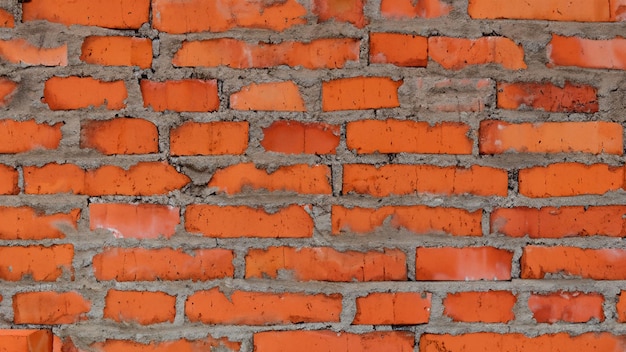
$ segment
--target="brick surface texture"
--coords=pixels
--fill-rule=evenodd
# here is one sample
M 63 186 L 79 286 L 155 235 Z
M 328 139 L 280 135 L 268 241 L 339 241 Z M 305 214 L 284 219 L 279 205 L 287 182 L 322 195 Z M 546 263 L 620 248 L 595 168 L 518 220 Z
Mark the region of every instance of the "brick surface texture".
M 360 352 L 520 352 L 626 352 L 626 159 L 624 145 L 626 117 L 626 0 L 4 0 L 0 2 L 0 352 Z

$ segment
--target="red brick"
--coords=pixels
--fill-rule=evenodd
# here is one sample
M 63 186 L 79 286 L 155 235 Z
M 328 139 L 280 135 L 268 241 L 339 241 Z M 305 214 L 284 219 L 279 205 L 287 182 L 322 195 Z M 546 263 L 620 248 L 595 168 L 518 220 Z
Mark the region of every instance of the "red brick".
M 242 0 L 191 0 L 183 2 L 176 0 L 152 0 L 153 27 L 157 30 L 170 33 L 209 32 L 221 32 L 236 28 L 257 28 L 281 31 L 299 24 L 305 24 L 307 11 L 302 5 L 295 0 L 288 0 L 276 2 L 266 2 Z M 211 14 L 211 19 L 207 20 L 207 14 Z
M 471 127 L 463 123 L 447 122 L 438 123 L 432 126 L 427 122 L 407 121 L 388 119 L 383 121 L 377 120 L 362 120 L 349 122 L 346 127 L 346 143 L 349 150 L 356 150 L 357 154 L 377 153 L 392 153 L 451 154 L 471 154 L 473 141 L 468 136 Z
M 517 82 L 513 83 L 499 82 L 497 85 L 497 104 L 498 108 L 515 110 L 530 109 L 535 109 L 553 112 L 570 112 L 593 113 L 598 112 L 599 108 L 597 93 L 597 89 L 593 86 L 573 84 L 566 81 L 562 87 L 555 85 L 550 82 Z
M 14 28 L 15 24 L 15 22 L 14 15 L 8 11 L 4 9 L 0 8 L 0 28 Z
M 11 39 L 9 40 L 0 40 L 0 59 L 10 63 L 31 66 L 35 66 L 39 65 L 46 66 L 67 66 L 68 61 L 67 44 L 52 48 L 44 48 L 36 46 L 24 39 Z
M 535 337 L 529 337 L 523 334 L 515 333 L 502 334 L 485 332 L 454 335 L 444 334 L 438 335 L 429 333 L 421 335 L 419 343 L 421 352 L 489 352 L 512 351 L 555 352 L 586 351 L 621 352 L 626 341 L 625 336 L 618 336 L 605 332 L 596 333 L 596 332 L 585 333 L 575 336 L 563 333 L 539 335 Z
M 376 351 L 399 352 L 412 352 L 414 349 L 414 334 L 409 332 L 395 331 L 373 332 L 362 334 L 357 334 L 342 332 L 336 332 L 328 330 L 323 330 L 319 331 L 268 331 L 255 333 L 253 338 L 254 352 L 285 352 L 289 351 L 310 352 L 324 351 L 343 352 L 357 352 Z
M 318 23 L 333 20 L 339 22 L 347 22 L 352 24 L 358 28 L 363 28 L 369 22 L 363 13 L 365 0 L 314 0 L 313 5 L 313 12 L 318 18 Z
M 428 55 L 427 51 L 428 47 L 427 38 L 420 36 L 398 33 L 370 33 L 369 38 L 370 47 L 369 54 L 369 63 L 392 64 L 397 66 L 414 67 L 427 67 Z
M 456 113 L 463 112 L 481 112 L 485 110 L 487 104 L 491 104 L 495 90 L 495 84 L 491 79 L 463 78 L 420 77 L 419 77 L 417 81 L 416 107 L 431 111 L 448 113 L 452 112 Z M 450 98 L 453 93 L 453 99 Z
M 577 163 L 557 163 L 542 167 L 535 167 L 519 170 L 519 193 L 525 196 L 536 198 L 574 196 L 588 194 L 594 194 L 601 195 L 607 192 L 621 189 L 624 185 L 624 167 L 613 167 L 606 164 L 596 164 L 588 165 Z
M 342 298 L 340 294 L 328 295 L 320 294 L 278 293 L 254 292 L 237 291 L 227 294 L 222 293 L 217 287 L 207 291 L 200 291 L 190 295 L 185 304 L 185 312 L 190 322 L 201 322 L 205 324 L 246 325 L 264 325 L 324 322 L 339 322 L 342 306 Z
M 506 196 L 508 187 L 508 176 L 505 170 L 475 165 L 469 168 L 453 167 L 442 167 L 431 165 L 405 165 L 397 164 L 378 167 L 374 165 L 360 164 L 345 164 L 343 175 L 343 194 L 354 192 L 360 194 L 367 194 L 378 197 L 383 197 L 393 195 L 408 195 L 418 193 L 453 195 L 471 194 L 481 196 Z
M 290 121 L 281 120 L 273 122 L 268 128 L 263 128 L 263 138 L 260 143 L 266 151 L 288 154 L 335 154 L 340 141 L 340 126 L 323 123 L 304 123 L 297 121 Z
M 588 294 L 577 292 L 559 292 L 548 294 L 532 294 L 528 300 L 528 306 L 532 313 L 537 323 L 553 323 L 557 322 L 584 323 L 595 319 L 600 322 L 605 320 L 602 306 L 604 302 L 604 297 L 599 294 Z
M 565 247 L 561 246 L 553 247 L 526 246 L 521 257 L 521 278 L 528 279 L 542 279 L 547 276 L 554 275 L 581 278 L 588 278 L 596 280 L 626 280 L 626 250 L 622 249 L 586 249 L 574 247 Z
M 68 292 L 62 293 L 45 291 L 47 292 L 27 292 L 17 293 L 13 298 L 14 324 L 44 324 L 48 325 L 67 324 L 72 324 L 87 319 L 86 314 L 88 314 L 91 308 L 91 303 L 78 293 L 74 292 Z
M 0 239 L 5 240 L 37 240 L 55 238 L 66 238 L 61 227 L 70 227 L 77 230 L 77 223 L 80 216 L 80 209 L 73 209 L 67 213 L 53 213 L 49 214 L 27 206 L 15 207 L 10 207 L 0 206 Z
M 175 207 L 162 205 L 150 204 L 95 203 L 89 204 L 89 212 L 90 230 L 103 229 L 110 230 L 115 238 L 156 239 L 162 237 L 169 239 L 175 234 L 177 225 L 180 223 L 180 209 Z
M 494 323 L 506 323 L 515 319 L 515 315 L 513 309 L 517 300 L 516 296 L 508 291 L 488 291 L 484 292 L 461 292 L 453 294 L 449 292 L 443 301 L 444 309 L 444 315 L 451 318 L 455 322 L 471 322 Z
M 174 66 L 185 67 L 205 66 L 209 67 L 226 66 L 239 69 L 254 68 L 264 68 L 285 65 L 292 67 L 301 67 L 309 69 L 336 68 L 343 68 L 348 62 L 358 62 L 360 40 L 351 38 L 330 38 L 318 39 L 307 42 L 285 41 L 279 43 L 259 42 L 255 44 L 248 42 L 230 38 L 221 38 L 196 41 L 184 41 L 172 60 Z
M 490 247 L 477 247 L 455 248 L 450 247 L 432 248 L 419 247 L 416 251 L 416 280 L 427 281 L 443 281 L 494 280 L 511 280 L 511 274 L 513 253 L 507 250 Z
M 0 247 L 0 279 L 8 281 L 20 281 L 27 275 L 35 281 L 55 281 L 66 272 L 71 274 L 73 280 L 73 270 L 72 263 L 74 255 L 73 245 L 67 244 L 46 247 L 37 245 L 25 246 Z
M 58 123 L 51 125 L 44 123 L 38 123 L 34 120 L 18 121 L 8 119 L 0 120 L 0 153 L 7 154 L 25 152 L 40 149 L 57 149 L 61 141 L 62 135 L 61 129 L 64 123 Z
M 51 330 L 21 329 L 0 329 L 0 346 L 7 352 L 51 352 L 53 340 Z
M 149 22 L 149 14 L 150 0 L 95 0 L 85 1 L 63 0 L 31 0 L 22 4 L 23 14 L 23 21 L 44 20 L 63 24 L 67 26 L 76 24 L 90 26 L 95 26 L 118 29 L 138 29 L 144 22 Z
M 139 162 L 126 170 L 117 166 L 107 165 L 94 169 L 85 170 L 73 164 L 48 164 L 41 167 L 30 166 L 24 167 L 25 194 L 42 194 L 69 193 L 88 195 L 149 195 L 166 194 L 172 191 L 177 190 L 189 183 L 190 179 L 186 176 L 177 172 L 171 165 L 163 162 Z
M 513 237 L 522 237 L 527 235 L 531 238 L 557 238 L 581 236 L 595 236 L 626 237 L 626 206 L 565 206 L 563 207 L 555 207 L 529 208 L 525 207 L 505 208 L 496 208 L 491 215 L 491 232 L 504 234 Z
M 52 340 L 52 352 L 81 352 L 74 344 L 72 338 L 68 336 L 61 338 L 57 336 L 53 336 Z M 46 350 L 46 352 L 51 352 L 48 350 Z
M 483 37 L 476 39 L 458 38 L 434 36 L 428 38 L 428 49 L 430 58 L 446 69 L 451 70 L 459 70 L 472 65 L 493 64 L 497 64 L 506 69 L 515 70 L 526 69 L 527 67 L 524 61 L 524 51 L 521 45 L 517 45 L 511 39 L 503 37 Z
M 330 170 L 328 166 L 324 165 L 315 165 L 311 166 L 303 164 L 299 164 L 279 167 L 274 171 L 270 173 L 265 170 L 257 168 L 251 163 L 243 163 L 230 166 L 216 171 L 208 184 L 208 187 L 215 187 L 220 192 L 231 194 L 246 192 L 248 190 L 256 190 L 263 189 L 271 192 L 280 191 L 295 192 L 305 194 L 331 194 L 331 187 L 329 182 L 330 176 Z
M 89 36 L 84 41 L 82 46 L 80 59 L 86 63 L 110 66 L 137 66 L 142 69 L 146 69 L 152 67 L 152 41 L 147 38 L 140 38 L 117 36 Z
M 144 343 L 140 343 L 135 341 L 106 339 L 104 342 L 93 343 L 90 347 L 99 352 L 175 352 L 218 351 L 240 351 L 240 347 L 241 343 L 231 341 L 226 338 L 214 338 L 210 336 L 203 339 L 195 340 L 182 339 L 170 341 Z
M 105 155 L 126 154 L 139 154 L 158 153 L 159 149 L 158 144 L 158 131 L 156 126 L 151 122 L 143 119 L 135 118 L 116 118 L 109 120 L 89 120 L 81 122 L 81 130 L 80 147 L 94 149 Z
M 383 17 L 393 19 L 418 18 L 435 18 L 448 15 L 452 9 L 452 7 L 444 1 L 438 0 L 421 0 L 416 2 L 411 0 L 382 0 L 380 10 Z
M 313 220 L 309 214 L 310 206 L 288 205 L 270 213 L 262 208 L 255 208 L 244 206 L 225 206 L 193 204 L 186 207 L 185 218 L 185 228 L 187 232 L 200 233 L 207 237 L 227 238 L 246 237 L 281 238 L 303 238 L 312 237 L 314 226 Z
M 21 191 L 18 186 L 18 179 L 19 175 L 17 170 L 11 167 L 4 165 L 0 164 L 0 194 L 5 195 L 12 195 L 17 194 Z
M 273 111 L 306 111 L 306 107 L 304 101 L 296 84 L 290 81 L 284 82 L 275 82 L 255 84 L 255 83 L 243 87 L 240 91 L 233 93 L 230 97 L 230 108 L 234 110 Z
M 8 79 L 0 77 L 0 108 L 7 106 L 11 101 L 14 95 L 17 91 L 18 83 L 12 81 Z
M 617 314 L 617 321 L 621 323 L 622 323 L 626 322 L 626 291 L 622 290 L 620 293 L 616 306 Z
M 394 81 L 393 79 L 385 77 L 351 77 L 322 82 L 322 111 L 355 110 L 389 108 L 399 107 L 400 105 L 398 98 L 398 88 L 402 85 L 403 81 Z
M 521 2 L 512 2 L 504 0 L 469 0 L 468 11 L 471 18 L 478 19 L 517 19 L 540 20 L 581 22 L 606 22 L 614 20 L 614 15 L 610 13 L 609 4 L 610 0 L 598 1 L 574 0 L 533 0 Z
M 219 106 L 219 100 L 216 80 L 183 79 L 183 80 L 159 82 L 146 80 L 141 80 L 140 85 L 144 103 L 144 107 L 150 107 L 155 111 L 160 112 L 168 110 L 178 112 L 209 112 L 218 110 Z
M 432 294 L 428 293 L 404 292 L 395 292 L 393 293 L 373 293 L 356 299 L 356 314 L 352 324 L 379 325 L 411 325 L 428 323 L 430 316 L 430 311 Z
M 566 66 L 572 66 L 584 68 L 613 69 L 626 70 L 626 60 L 622 59 L 626 56 L 626 39 L 621 37 L 616 37 L 612 39 L 595 40 L 577 37 L 568 37 L 554 34 L 546 49 L 549 62 L 547 67 Z
M 87 108 L 92 106 L 97 108 L 105 105 L 108 110 L 118 110 L 126 107 L 125 100 L 128 96 L 125 84 L 122 80 L 108 82 L 88 77 L 83 77 L 71 76 L 69 77 L 52 77 L 45 82 L 43 102 L 47 104 L 51 110 L 69 110 Z
M 623 155 L 623 129 L 620 123 L 604 122 L 551 122 L 511 124 L 503 121 L 491 120 L 485 120 L 480 123 L 479 140 L 480 154 L 497 154 L 509 152 L 530 153 L 560 153 L 577 152 L 597 154 L 605 153 Z
M 155 249 L 133 248 L 109 248 L 93 257 L 93 263 L 95 278 L 101 281 L 113 280 L 120 281 L 166 281 L 181 280 L 204 281 L 221 278 L 232 277 L 234 273 L 233 261 L 233 252 L 225 249 L 198 249 L 188 252 L 178 249 L 167 248 Z
M 135 322 L 142 325 L 146 325 L 167 322 L 173 323 L 175 318 L 176 310 L 175 306 L 177 297 L 161 292 L 127 291 L 113 290 L 109 290 L 105 298 L 104 318 L 111 319 L 118 322 L 130 323 Z
M 170 152 L 174 155 L 222 155 L 227 154 L 236 155 L 245 153 L 248 146 L 249 122 L 228 122 L 224 121 L 216 122 L 200 122 L 188 121 L 170 131 Z
M 331 281 L 338 282 L 343 281 L 347 282 L 354 281 L 402 281 L 407 279 L 406 262 L 406 256 L 402 251 L 395 249 L 385 249 L 381 252 L 374 251 L 366 252 L 347 251 L 341 252 L 329 247 L 303 248 L 299 249 L 288 247 L 270 247 L 266 249 L 251 249 L 246 256 L 246 278 L 278 278 L 279 273 L 288 275 L 297 281 Z
M 333 204 L 332 209 L 332 233 L 336 235 L 347 232 L 365 234 L 373 232 L 384 226 L 388 226 L 398 229 L 402 228 L 417 234 L 444 234 L 482 236 L 481 224 L 482 216 L 482 210 L 471 212 L 462 209 L 450 208 L 442 208 L 422 206 L 385 206 L 374 209 L 357 207 L 349 208 Z

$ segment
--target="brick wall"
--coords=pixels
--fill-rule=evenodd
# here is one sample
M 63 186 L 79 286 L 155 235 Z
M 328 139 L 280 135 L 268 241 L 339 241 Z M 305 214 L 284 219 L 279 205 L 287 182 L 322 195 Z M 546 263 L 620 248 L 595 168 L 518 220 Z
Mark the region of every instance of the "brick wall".
M 496 352 L 507 351 L 563 352 L 582 351 L 620 352 L 626 350 L 626 209 L 623 125 L 626 113 L 626 1 L 620 0 L 35 0 L 0 2 L 0 330 L 0 352 L 338 351 Z

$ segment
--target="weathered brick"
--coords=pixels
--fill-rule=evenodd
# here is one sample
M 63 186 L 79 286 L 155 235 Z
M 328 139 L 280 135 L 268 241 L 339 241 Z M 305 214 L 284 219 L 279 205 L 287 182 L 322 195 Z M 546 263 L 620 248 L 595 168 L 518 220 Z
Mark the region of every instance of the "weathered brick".
M 47 291 L 41 292 L 25 292 L 17 293 L 13 298 L 14 324 L 43 324 L 47 325 L 68 324 L 72 324 L 86 319 L 91 307 L 91 303 L 77 292 L 66 292 L 62 293 Z
M 8 119 L 0 120 L 0 153 L 6 153 L 8 154 L 26 152 L 39 149 L 57 149 L 62 139 L 62 134 L 61 129 L 64 124 L 60 122 L 52 125 L 44 123 L 38 123 L 34 120 L 18 121 Z
M 155 111 L 160 112 L 168 110 L 178 112 L 209 112 L 218 110 L 220 103 L 217 88 L 217 80 L 212 80 L 185 79 L 161 82 L 146 80 L 141 80 L 140 85 L 141 93 L 143 97 L 144 107 L 150 107 Z
M 381 325 L 411 325 L 428 323 L 430 316 L 430 311 L 432 294 L 428 293 L 404 292 L 395 292 L 391 293 L 371 293 L 366 296 L 356 298 L 356 314 L 352 324 Z
M 397 66 L 416 67 L 426 67 L 428 60 L 428 42 L 426 37 L 399 33 L 370 33 L 369 40 L 370 40 L 369 59 L 370 63 L 393 64 Z
M 61 227 L 70 227 L 76 230 L 81 211 L 80 209 L 73 209 L 67 213 L 47 213 L 27 206 L 13 207 L 0 206 L 0 239 L 5 240 L 38 240 L 52 238 L 66 238 Z
M 111 203 L 91 203 L 89 206 L 89 214 L 90 230 L 103 229 L 111 231 L 114 237 L 119 238 L 152 239 L 156 239 L 160 237 L 169 238 L 176 232 L 176 227 L 180 222 L 180 209 L 175 207 L 155 204 L 133 204 Z
M 428 47 L 429 57 L 444 68 L 450 70 L 459 70 L 472 65 L 497 64 L 506 69 L 515 70 L 526 69 L 527 65 L 524 61 L 524 50 L 521 45 L 518 45 L 510 39 L 505 37 L 482 37 L 477 39 L 457 38 L 437 36 L 428 37 Z
M 621 189 L 624 185 L 624 167 L 615 167 L 605 164 L 596 164 L 588 165 L 577 163 L 557 163 L 542 167 L 535 167 L 519 170 L 519 193 L 528 197 L 539 198 L 573 196 L 589 194 L 596 194 L 600 195 L 604 193 Z
M 384 77 L 351 77 L 322 82 L 322 111 L 354 110 L 392 108 L 400 106 L 398 98 L 398 89 L 403 82 L 401 81 L 395 81 L 390 78 Z
M 0 40 L 0 57 L 1 61 L 5 61 L 11 63 L 32 66 L 42 65 L 43 66 L 67 66 L 68 63 L 67 44 L 51 48 L 42 48 L 32 44 L 26 39 L 19 39 Z
M 134 322 L 145 325 L 167 322 L 174 322 L 176 311 L 176 297 L 162 292 L 132 291 L 125 291 L 110 289 L 105 297 L 104 318 L 111 319 L 118 322 L 123 322 L 127 323 Z
M 248 142 L 249 122 L 232 122 L 228 121 L 212 122 L 200 122 L 188 121 L 170 131 L 170 152 L 174 155 L 180 156 L 195 155 L 217 155 L 230 154 L 234 155 L 243 154 L 246 150 L 248 146 Z
M 368 19 L 364 16 L 364 10 L 365 0 L 314 0 L 313 5 L 313 12 L 318 18 L 318 23 L 333 20 L 339 22 L 347 22 L 352 24 L 358 28 L 362 28 L 369 23 Z
M 263 129 L 263 138 L 260 143 L 266 151 L 288 154 L 335 154 L 340 142 L 340 127 L 337 125 L 332 125 L 324 123 L 304 123 L 297 121 L 288 121 L 281 120 L 273 122 L 269 127 Z
M 515 319 L 515 315 L 513 309 L 517 300 L 516 296 L 512 293 L 508 291 L 487 291 L 483 292 L 460 292 L 452 294 L 449 292 L 443 301 L 444 309 L 444 314 L 456 322 L 471 322 L 494 323 L 506 323 Z
M 507 250 L 490 247 L 475 247 L 455 248 L 449 247 L 433 248 L 419 247 L 416 251 L 416 280 L 441 281 L 496 280 L 511 280 L 511 274 L 513 253 Z
M 158 153 L 159 149 L 158 144 L 158 131 L 156 126 L 151 122 L 147 120 L 136 118 L 116 118 L 109 120 L 86 120 L 81 123 L 81 128 L 80 147 L 94 149 L 106 155 L 125 154 L 141 154 Z
M 106 81 L 100 80 L 90 77 L 79 77 L 75 76 L 63 77 L 58 77 L 54 76 L 46 81 L 44 87 L 44 97 L 43 101 L 48 105 L 51 110 L 67 110 L 80 109 L 92 107 L 100 107 L 104 105 L 110 110 L 118 110 L 126 107 L 125 101 L 128 96 L 127 90 L 123 81 Z
M 110 66 L 137 66 L 143 69 L 151 68 L 152 62 L 152 41 L 147 38 L 141 38 L 117 36 L 89 36 L 84 41 L 82 46 L 80 59 L 86 63 Z
M 575 247 L 556 246 L 554 247 L 526 246 L 521 257 L 521 278 L 528 279 L 542 279 L 549 275 L 556 275 L 568 277 L 588 278 L 596 280 L 622 280 L 626 279 L 626 270 L 622 269 L 626 267 L 626 250 L 606 248 L 600 249 L 586 249 Z
M 539 323 L 554 323 L 560 321 L 574 323 L 583 323 L 588 322 L 594 319 L 600 322 L 604 320 L 603 306 L 604 298 L 601 294 L 574 292 L 558 292 L 549 294 L 532 294 L 528 300 L 528 306 L 533 315 L 533 318 Z
M 21 280 L 28 275 L 35 281 L 55 281 L 62 276 L 64 272 L 70 273 L 73 279 L 73 268 L 72 263 L 74 255 L 74 247 L 70 244 L 64 244 L 47 247 L 35 245 L 27 246 L 0 247 L 0 279 L 10 281 L 17 281 Z
M 17 91 L 18 83 L 15 82 L 3 77 L 0 77 L 0 108 L 7 106 L 11 101 L 14 95 Z
M 417 88 L 416 101 L 415 106 L 430 111 L 449 113 L 470 112 L 481 112 L 485 110 L 488 105 L 492 105 L 493 97 L 495 94 L 495 84 L 493 80 L 485 78 L 453 78 L 431 77 L 420 77 L 416 79 Z
M 565 66 L 572 66 L 584 68 L 607 69 L 613 69 L 626 70 L 626 62 L 623 58 L 626 54 L 626 38 L 618 37 L 611 39 L 603 39 L 597 40 L 578 37 L 570 37 L 554 34 L 546 49 L 549 62 L 548 67 Z
M 313 352 L 323 350 L 337 352 L 358 352 L 375 351 L 402 352 L 410 352 L 414 350 L 414 336 L 411 332 L 393 331 L 374 332 L 362 334 L 357 334 L 342 332 L 338 333 L 330 330 L 323 330 L 319 331 L 271 331 L 255 333 L 253 337 L 254 351 L 259 352 L 284 352 L 297 350 L 301 352 Z
M 598 97 L 596 88 L 588 85 L 579 85 L 566 81 L 564 85 L 561 87 L 549 82 L 516 82 L 512 83 L 498 82 L 497 87 L 497 105 L 499 108 L 516 110 L 529 109 L 537 109 L 552 112 L 569 112 L 596 113 L 599 109 Z
M 232 351 L 240 351 L 241 343 L 231 341 L 227 338 L 215 338 L 209 336 L 205 338 L 196 340 L 181 339 L 175 340 L 144 343 L 128 340 L 122 340 L 108 339 L 102 342 L 93 343 L 90 347 L 96 351 L 101 352 L 166 352 L 209 351 L 213 350 Z
M 45 329 L 0 329 L 0 345 L 8 352 L 48 352 L 52 350 L 53 346 L 53 338 L 51 330 Z
M 0 8 L 0 28 L 14 28 L 15 24 L 15 19 L 13 14 L 8 11 L 4 9 Z
M 438 0 L 421 0 L 416 2 L 411 0 L 382 0 L 381 3 L 380 10 L 383 17 L 391 19 L 420 18 L 435 18 L 448 15 L 453 7 L 444 1 Z
M 236 110 L 273 111 L 306 111 L 306 107 L 304 101 L 296 84 L 290 80 L 285 82 L 275 82 L 255 84 L 255 83 L 243 87 L 240 91 L 233 93 L 230 97 L 230 108 Z
M 615 14 L 612 14 L 609 7 L 610 0 L 598 1 L 574 0 L 533 0 L 521 2 L 512 2 L 504 0 L 469 0 L 468 11 L 471 18 L 478 19 L 518 19 L 539 20 L 562 21 L 589 22 L 607 22 L 615 19 Z

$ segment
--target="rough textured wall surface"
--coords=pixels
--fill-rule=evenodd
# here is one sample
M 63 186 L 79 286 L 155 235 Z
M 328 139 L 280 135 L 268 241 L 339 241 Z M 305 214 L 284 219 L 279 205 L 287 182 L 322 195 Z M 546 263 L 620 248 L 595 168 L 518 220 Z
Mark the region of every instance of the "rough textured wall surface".
M 626 206 L 623 126 L 626 109 L 626 0 L 48 0 L 0 1 L 0 339 L 0 352 L 306 351 L 533 352 L 586 351 L 619 352 L 626 351 Z

